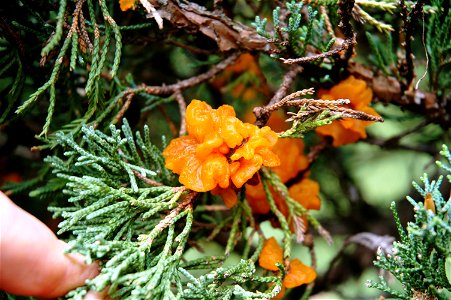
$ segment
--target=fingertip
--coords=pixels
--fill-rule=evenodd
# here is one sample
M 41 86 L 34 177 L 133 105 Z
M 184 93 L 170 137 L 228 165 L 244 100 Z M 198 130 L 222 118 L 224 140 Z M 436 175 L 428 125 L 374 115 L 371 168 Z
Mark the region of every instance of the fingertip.
M 78 253 L 74 253 L 64 254 L 64 248 L 61 252 L 60 263 L 62 268 L 64 272 L 53 284 L 54 289 L 48 292 L 46 296 L 49 297 L 56 297 L 61 296 L 74 289 L 85 284 L 86 280 L 93 278 L 99 274 L 99 267 L 97 263 L 87 264 L 84 256 Z
M 83 299 L 86 300 L 113 300 L 113 298 L 110 298 L 108 295 L 108 288 L 106 288 L 101 292 L 99 292 L 89 291 Z

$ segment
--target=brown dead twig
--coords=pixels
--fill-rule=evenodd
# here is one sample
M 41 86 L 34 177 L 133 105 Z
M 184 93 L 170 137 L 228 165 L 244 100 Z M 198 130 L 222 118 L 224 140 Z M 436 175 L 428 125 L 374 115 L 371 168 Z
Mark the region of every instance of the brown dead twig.
M 115 124 L 119 122 L 123 117 L 125 113 L 128 109 L 130 105 L 134 95 L 132 92 L 125 97 L 126 100 L 119 111 L 115 116 L 112 122 Z
M 269 104 L 263 107 L 258 107 L 253 110 L 257 117 L 257 121 L 267 119 L 273 111 L 286 107 L 298 107 L 301 109 L 296 113 L 287 112 L 291 117 L 285 121 L 305 120 L 312 116 L 327 110 L 330 115 L 338 115 L 343 118 L 352 118 L 367 121 L 372 121 L 383 122 L 383 118 L 365 113 L 363 112 L 344 107 L 342 106 L 350 103 L 350 99 L 325 100 L 317 99 L 299 98 L 306 95 L 313 95 L 315 91 L 313 88 L 309 88 L 295 92 L 281 99 L 273 104 Z
M 347 99 L 329 100 L 302 99 L 291 101 L 286 103 L 286 106 L 295 106 L 303 108 L 299 112 L 295 113 L 287 113 L 292 116 L 286 121 L 302 120 L 307 119 L 312 115 L 328 110 L 330 115 L 338 115 L 342 118 L 350 118 L 357 119 L 365 121 L 373 121 L 382 122 L 385 120 L 381 117 L 372 115 L 359 111 L 354 110 L 349 108 L 341 107 L 339 106 L 342 105 L 348 104 L 351 102 Z
M 311 233 L 307 233 L 303 241 L 303 245 L 307 247 L 308 249 L 311 260 L 311 267 L 315 270 L 317 270 L 317 259 L 316 252 L 314 248 L 314 239 L 312 234 Z M 312 282 L 308 284 L 304 293 L 304 294 L 309 295 L 311 294 L 315 286 L 315 281 L 312 281 Z
M 256 120 L 255 125 L 262 127 L 267 123 L 271 114 L 275 109 L 270 109 L 275 105 L 284 97 L 287 95 L 288 91 L 294 82 L 297 75 L 303 71 L 302 67 L 295 65 L 290 68 L 290 70 L 284 75 L 283 80 L 281 85 L 267 105 L 262 107 L 255 107 L 253 110 L 254 115 L 256 116 Z
M 186 103 L 182 93 L 180 90 L 177 90 L 174 94 L 179 107 L 181 122 L 179 133 L 180 136 L 185 135 L 186 131 L 186 122 L 185 118 L 186 114 Z
M 155 237 L 165 229 L 174 223 L 174 218 L 184 210 L 193 210 L 193 203 L 195 199 L 199 193 L 194 191 L 189 191 L 188 195 L 185 195 L 182 201 L 163 218 L 148 235 L 141 237 L 142 242 L 148 245 L 152 244 Z M 183 191 L 186 187 L 182 186 L 174 189 L 179 189 Z
M 179 133 L 182 136 L 186 131 L 185 117 L 186 109 L 186 103 L 183 97 L 182 91 L 186 89 L 197 85 L 210 79 L 234 62 L 235 62 L 241 53 L 238 51 L 231 54 L 225 59 L 217 64 L 212 66 L 207 72 L 198 75 L 178 82 L 170 85 L 150 86 L 142 85 L 136 88 L 130 88 L 125 90 L 118 95 L 112 105 L 115 105 L 125 98 L 126 100 L 119 111 L 116 115 L 114 120 L 117 122 L 121 119 L 129 107 L 134 96 L 140 93 L 145 93 L 155 95 L 174 95 L 179 107 L 181 118 L 181 125 Z
M 78 40 L 80 49 L 85 53 L 86 53 L 88 49 L 91 53 L 93 49 L 93 45 L 89 37 L 86 27 L 85 19 L 83 13 L 83 5 L 86 0 L 77 0 L 75 6 L 75 8 L 72 14 L 72 22 L 70 26 L 67 34 L 66 39 L 70 39 L 74 34 L 78 34 Z M 48 56 L 50 53 L 43 55 L 41 59 L 40 64 L 42 67 L 48 60 Z M 66 23 L 68 16 L 67 10 L 64 16 L 64 21 L 65 27 L 69 27 Z M 47 40 L 50 41 L 52 36 Z

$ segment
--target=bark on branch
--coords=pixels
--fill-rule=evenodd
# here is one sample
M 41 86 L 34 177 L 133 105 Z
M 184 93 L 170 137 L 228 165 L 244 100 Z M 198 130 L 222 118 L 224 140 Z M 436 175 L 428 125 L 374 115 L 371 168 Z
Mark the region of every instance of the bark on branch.
M 259 35 L 256 30 L 233 20 L 229 18 L 220 11 L 209 11 L 197 4 L 192 2 L 180 3 L 174 0 L 169 0 L 163 5 L 157 0 L 148 1 L 156 8 L 159 15 L 174 26 L 178 28 L 182 28 L 190 32 L 200 32 L 215 41 L 220 51 L 225 52 L 238 49 L 268 52 L 274 52 L 277 48 L 265 38 Z

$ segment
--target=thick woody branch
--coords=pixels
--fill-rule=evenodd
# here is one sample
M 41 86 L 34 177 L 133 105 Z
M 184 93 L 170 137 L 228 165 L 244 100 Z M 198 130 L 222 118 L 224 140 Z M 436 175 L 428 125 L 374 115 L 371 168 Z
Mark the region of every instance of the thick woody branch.
M 156 8 L 158 13 L 162 18 L 170 23 L 177 28 L 186 30 L 190 32 L 199 32 L 215 41 L 220 51 L 225 52 L 233 50 L 247 50 L 269 52 L 273 52 L 277 49 L 272 43 L 268 43 L 267 39 L 259 35 L 254 28 L 249 27 L 233 20 L 226 16 L 221 10 L 209 11 L 197 4 L 192 2 L 184 1 L 167 0 L 164 5 L 160 4 L 161 1 L 155 0 L 148 0 Z
M 372 89 L 375 97 L 375 101 L 379 101 L 385 103 L 391 103 L 418 114 L 422 115 L 430 122 L 439 124 L 444 128 L 449 128 L 451 125 L 451 116 L 448 112 L 450 108 L 451 101 L 451 97 L 446 95 L 442 98 L 437 98 L 436 94 L 419 90 L 410 91 L 405 89 L 404 83 L 393 77 L 387 76 L 380 74 L 374 74 L 372 70 L 360 64 L 351 61 L 348 67 L 348 71 L 353 75 L 361 79 L 365 80 Z

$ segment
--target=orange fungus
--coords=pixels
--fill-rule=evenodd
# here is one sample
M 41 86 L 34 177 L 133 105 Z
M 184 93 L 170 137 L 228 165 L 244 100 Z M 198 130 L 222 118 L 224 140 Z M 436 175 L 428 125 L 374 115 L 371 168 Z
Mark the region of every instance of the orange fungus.
M 319 96 L 324 100 L 347 99 L 351 101 L 347 107 L 373 115 L 379 116 L 375 110 L 369 107 L 373 94 L 371 90 L 364 81 L 351 76 L 336 85 L 329 90 L 319 90 Z M 367 136 L 365 128 L 374 122 L 370 121 L 365 121 L 354 119 L 344 119 L 342 120 L 336 120 L 331 124 L 319 127 L 316 130 L 317 133 L 324 136 L 331 136 L 333 139 L 333 146 L 337 147 L 346 144 L 353 143 Z
M 304 264 L 298 259 L 293 259 L 290 263 L 289 269 L 283 281 L 283 285 L 287 288 L 291 288 L 299 286 L 303 284 L 308 284 L 316 279 L 316 273 L 314 269 Z
M 435 215 L 436 211 L 435 204 L 431 193 L 426 193 L 424 201 L 424 206 L 426 210 L 431 210 Z
M 225 105 L 213 110 L 207 103 L 193 99 L 186 109 L 186 123 L 188 135 L 173 139 L 163 152 L 166 162 L 166 167 L 175 173 L 180 175 L 179 181 L 189 189 L 199 192 L 206 192 L 215 189 L 215 193 L 224 197 L 227 207 L 232 207 L 236 202 L 236 196 L 232 195 L 233 189 L 242 187 L 263 166 L 274 167 L 280 164 L 279 157 L 270 149 L 277 143 L 278 135 L 268 127 L 259 128 L 254 125 L 240 121 L 235 115 L 233 107 Z
M 317 275 L 314 269 L 304 264 L 298 259 L 294 259 L 290 261 L 288 266 L 287 271 L 282 283 L 284 288 L 291 288 L 310 283 L 315 280 Z M 273 236 L 265 241 L 263 248 L 259 258 L 259 263 L 262 268 L 273 271 L 278 271 L 276 264 L 278 262 L 283 264 L 283 251 Z
M 133 8 L 134 5 L 136 0 L 119 0 L 120 7 L 122 11 L 126 11 L 132 8 Z
M 273 271 L 277 271 L 279 270 L 276 264 L 278 262 L 283 264 L 283 251 L 274 237 L 272 237 L 264 241 L 263 249 L 259 257 L 259 264 L 262 268 Z
M 280 159 L 280 165 L 271 169 L 280 177 L 281 181 L 285 183 L 293 179 L 301 172 L 305 172 L 309 165 L 309 159 L 304 153 L 304 144 L 302 140 L 298 139 L 283 138 L 278 140 L 272 150 Z M 307 209 L 312 209 L 316 210 L 320 209 L 319 184 L 315 181 L 304 177 L 295 182 L 289 187 L 289 196 L 301 204 Z M 246 199 L 254 214 L 266 214 L 270 212 L 270 208 L 262 183 L 255 185 L 246 184 Z M 289 211 L 286 201 L 282 196 L 271 187 L 270 190 L 277 207 L 284 215 L 288 217 Z M 287 129 L 287 125 L 279 113 L 273 113 L 269 120 L 268 125 L 275 130 L 279 131 Z

